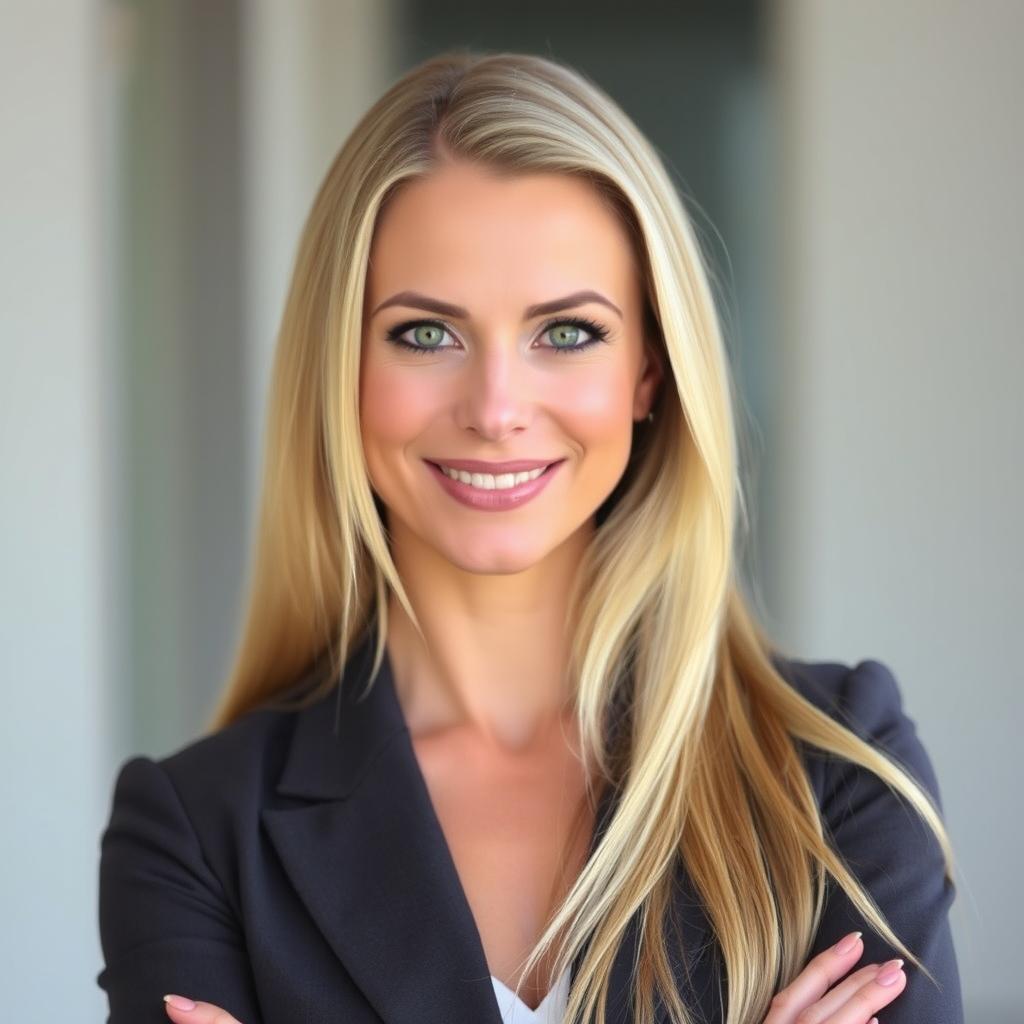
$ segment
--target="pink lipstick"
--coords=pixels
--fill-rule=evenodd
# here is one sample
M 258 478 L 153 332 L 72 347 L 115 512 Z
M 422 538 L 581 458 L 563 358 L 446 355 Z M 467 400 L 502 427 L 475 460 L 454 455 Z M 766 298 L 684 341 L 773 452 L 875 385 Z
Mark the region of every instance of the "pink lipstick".
M 484 511 L 500 511 L 514 509 L 531 500 L 544 490 L 565 460 L 561 459 L 550 464 L 538 477 L 507 488 L 486 489 L 462 482 L 447 475 L 438 464 L 425 460 L 429 470 L 445 491 L 456 500 L 471 508 Z M 485 472 L 497 475 L 513 472 L 525 472 L 545 464 L 541 462 L 482 463 L 471 460 L 456 460 L 444 464 L 456 469 L 472 466 L 488 467 L 486 470 L 465 468 L 466 472 Z

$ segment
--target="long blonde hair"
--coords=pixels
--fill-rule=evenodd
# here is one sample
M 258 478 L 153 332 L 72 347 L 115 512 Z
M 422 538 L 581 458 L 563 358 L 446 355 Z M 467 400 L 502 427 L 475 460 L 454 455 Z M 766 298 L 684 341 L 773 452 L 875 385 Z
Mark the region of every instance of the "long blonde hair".
M 832 875 L 873 928 L 930 977 L 825 839 L 817 804 L 795 743 L 798 739 L 869 769 L 910 802 L 938 838 L 952 882 L 954 857 L 941 817 L 928 792 L 903 768 L 802 697 L 773 667 L 769 642 L 742 595 L 734 546 L 742 500 L 732 383 L 721 328 L 694 229 L 656 151 L 619 107 L 584 75 L 539 55 L 449 51 L 404 74 L 366 113 L 343 145 L 315 196 L 301 239 L 275 351 L 259 513 L 244 620 L 233 668 L 208 728 L 217 730 L 281 693 L 325 652 L 334 670 L 309 700 L 327 694 L 352 649 L 377 617 L 374 677 L 383 655 L 389 590 L 420 628 L 391 558 L 378 500 L 371 489 L 360 440 L 358 383 L 365 277 L 375 220 L 392 191 L 450 158 L 471 160 L 503 172 L 556 172 L 581 176 L 613 204 L 631 233 L 646 282 L 647 319 L 668 367 L 653 421 L 638 432 L 627 472 L 599 513 L 597 532 L 581 566 L 567 619 L 572 638 L 571 672 L 585 757 L 598 776 L 620 787 L 620 800 L 603 836 L 525 963 L 524 978 L 554 949 L 554 978 L 584 949 L 565 1017 L 570 1021 L 604 1019 L 611 965 L 631 917 L 643 914 L 633 1007 L 637 1024 L 653 1021 L 656 988 L 675 1023 L 691 1020 L 673 981 L 664 935 L 676 859 L 685 859 L 720 944 L 728 976 L 728 1024 L 761 1022 L 775 992 L 802 970 L 822 913 L 826 872 Z M 607 748 L 606 715 L 630 677 L 628 751 L 621 764 Z

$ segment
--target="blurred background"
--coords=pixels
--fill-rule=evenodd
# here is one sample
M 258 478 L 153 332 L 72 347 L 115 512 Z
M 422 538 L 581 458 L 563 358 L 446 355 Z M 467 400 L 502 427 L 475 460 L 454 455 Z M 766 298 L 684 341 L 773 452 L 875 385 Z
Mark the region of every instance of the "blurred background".
M 469 4 L 448 0 L 38 0 L 3 3 L 1 32 L 0 447 L 0 617 L 2 873 L 4 1012 L 19 1023 L 105 1019 L 97 920 L 97 862 L 117 765 L 132 752 L 163 756 L 199 735 L 229 668 L 245 577 L 272 349 L 301 223 L 332 157 L 365 107 L 413 63 L 451 46 L 540 52 L 580 68 L 614 96 L 661 151 L 702 237 L 714 276 L 743 403 L 754 535 L 745 559 L 762 615 L 783 646 L 803 657 L 851 662 L 870 656 L 890 665 L 936 769 L 961 872 L 952 916 L 968 1021 L 984 1024 L 1022 1020 L 1024 989 L 1019 968 L 1020 742 L 1024 672 L 1011 644 L 1024 603 L 1020 297 L 1024 272 L 1022 3 L 1011 0 L 834 0 Z

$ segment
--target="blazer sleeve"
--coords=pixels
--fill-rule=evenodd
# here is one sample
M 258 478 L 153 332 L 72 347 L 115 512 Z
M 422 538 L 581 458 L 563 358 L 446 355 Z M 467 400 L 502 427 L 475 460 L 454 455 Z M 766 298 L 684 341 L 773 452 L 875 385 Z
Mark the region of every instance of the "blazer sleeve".
M 170 992 L 217 1004 L 243 1024 L 262 1024 L 242 930 L 205 858 L 196 834 L 168 774 L 161 765 L 148 757 L 134 757 L 124 763 L 117 776 L 109 822 L 100 840 L 99 891 L 99 925 L 104 966 L 95 980 L 110 1000 L 107 1024 L 169 1024 L 162 995 Z
M 938 987 L 908 960 L 903 967 L 908 980 L 901 994 L 878 1014 L 883 1024 L 964 1024 L 959 975 L 948 913 L 955 896 L 954 885 L 945 878 L 943 851 L 929 828 L 905 798 L 895 795 L 879 777 L 845 760 L 829 755 L 824 773 L 823 816 L 835 845 L 852 873 L 870 893 L 894 931 L 935 977 Z M 880 661 L 868 659 L 850 669 L 840 684 L 837 718 L 858 735 L 897 760 L 929 791 L 942 813 L 941 799 L 936 774 L 911 718 L 904 712 L 899 689 L 891 671 Z M 825 911 L 810 956 L 816 955 L 853 930 L 863 931 L 864 951 L 855 968 L 873 962 L 882 963 L 901 954 L 875 933 L 830 875 Z

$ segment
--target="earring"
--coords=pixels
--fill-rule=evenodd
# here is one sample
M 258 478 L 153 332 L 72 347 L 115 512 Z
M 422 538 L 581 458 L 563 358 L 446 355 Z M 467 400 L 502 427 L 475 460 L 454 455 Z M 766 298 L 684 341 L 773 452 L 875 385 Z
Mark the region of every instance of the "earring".
M 649 412 L 646 418 L 647 422 L 653 422 L 654 418 L 653 412 Z

